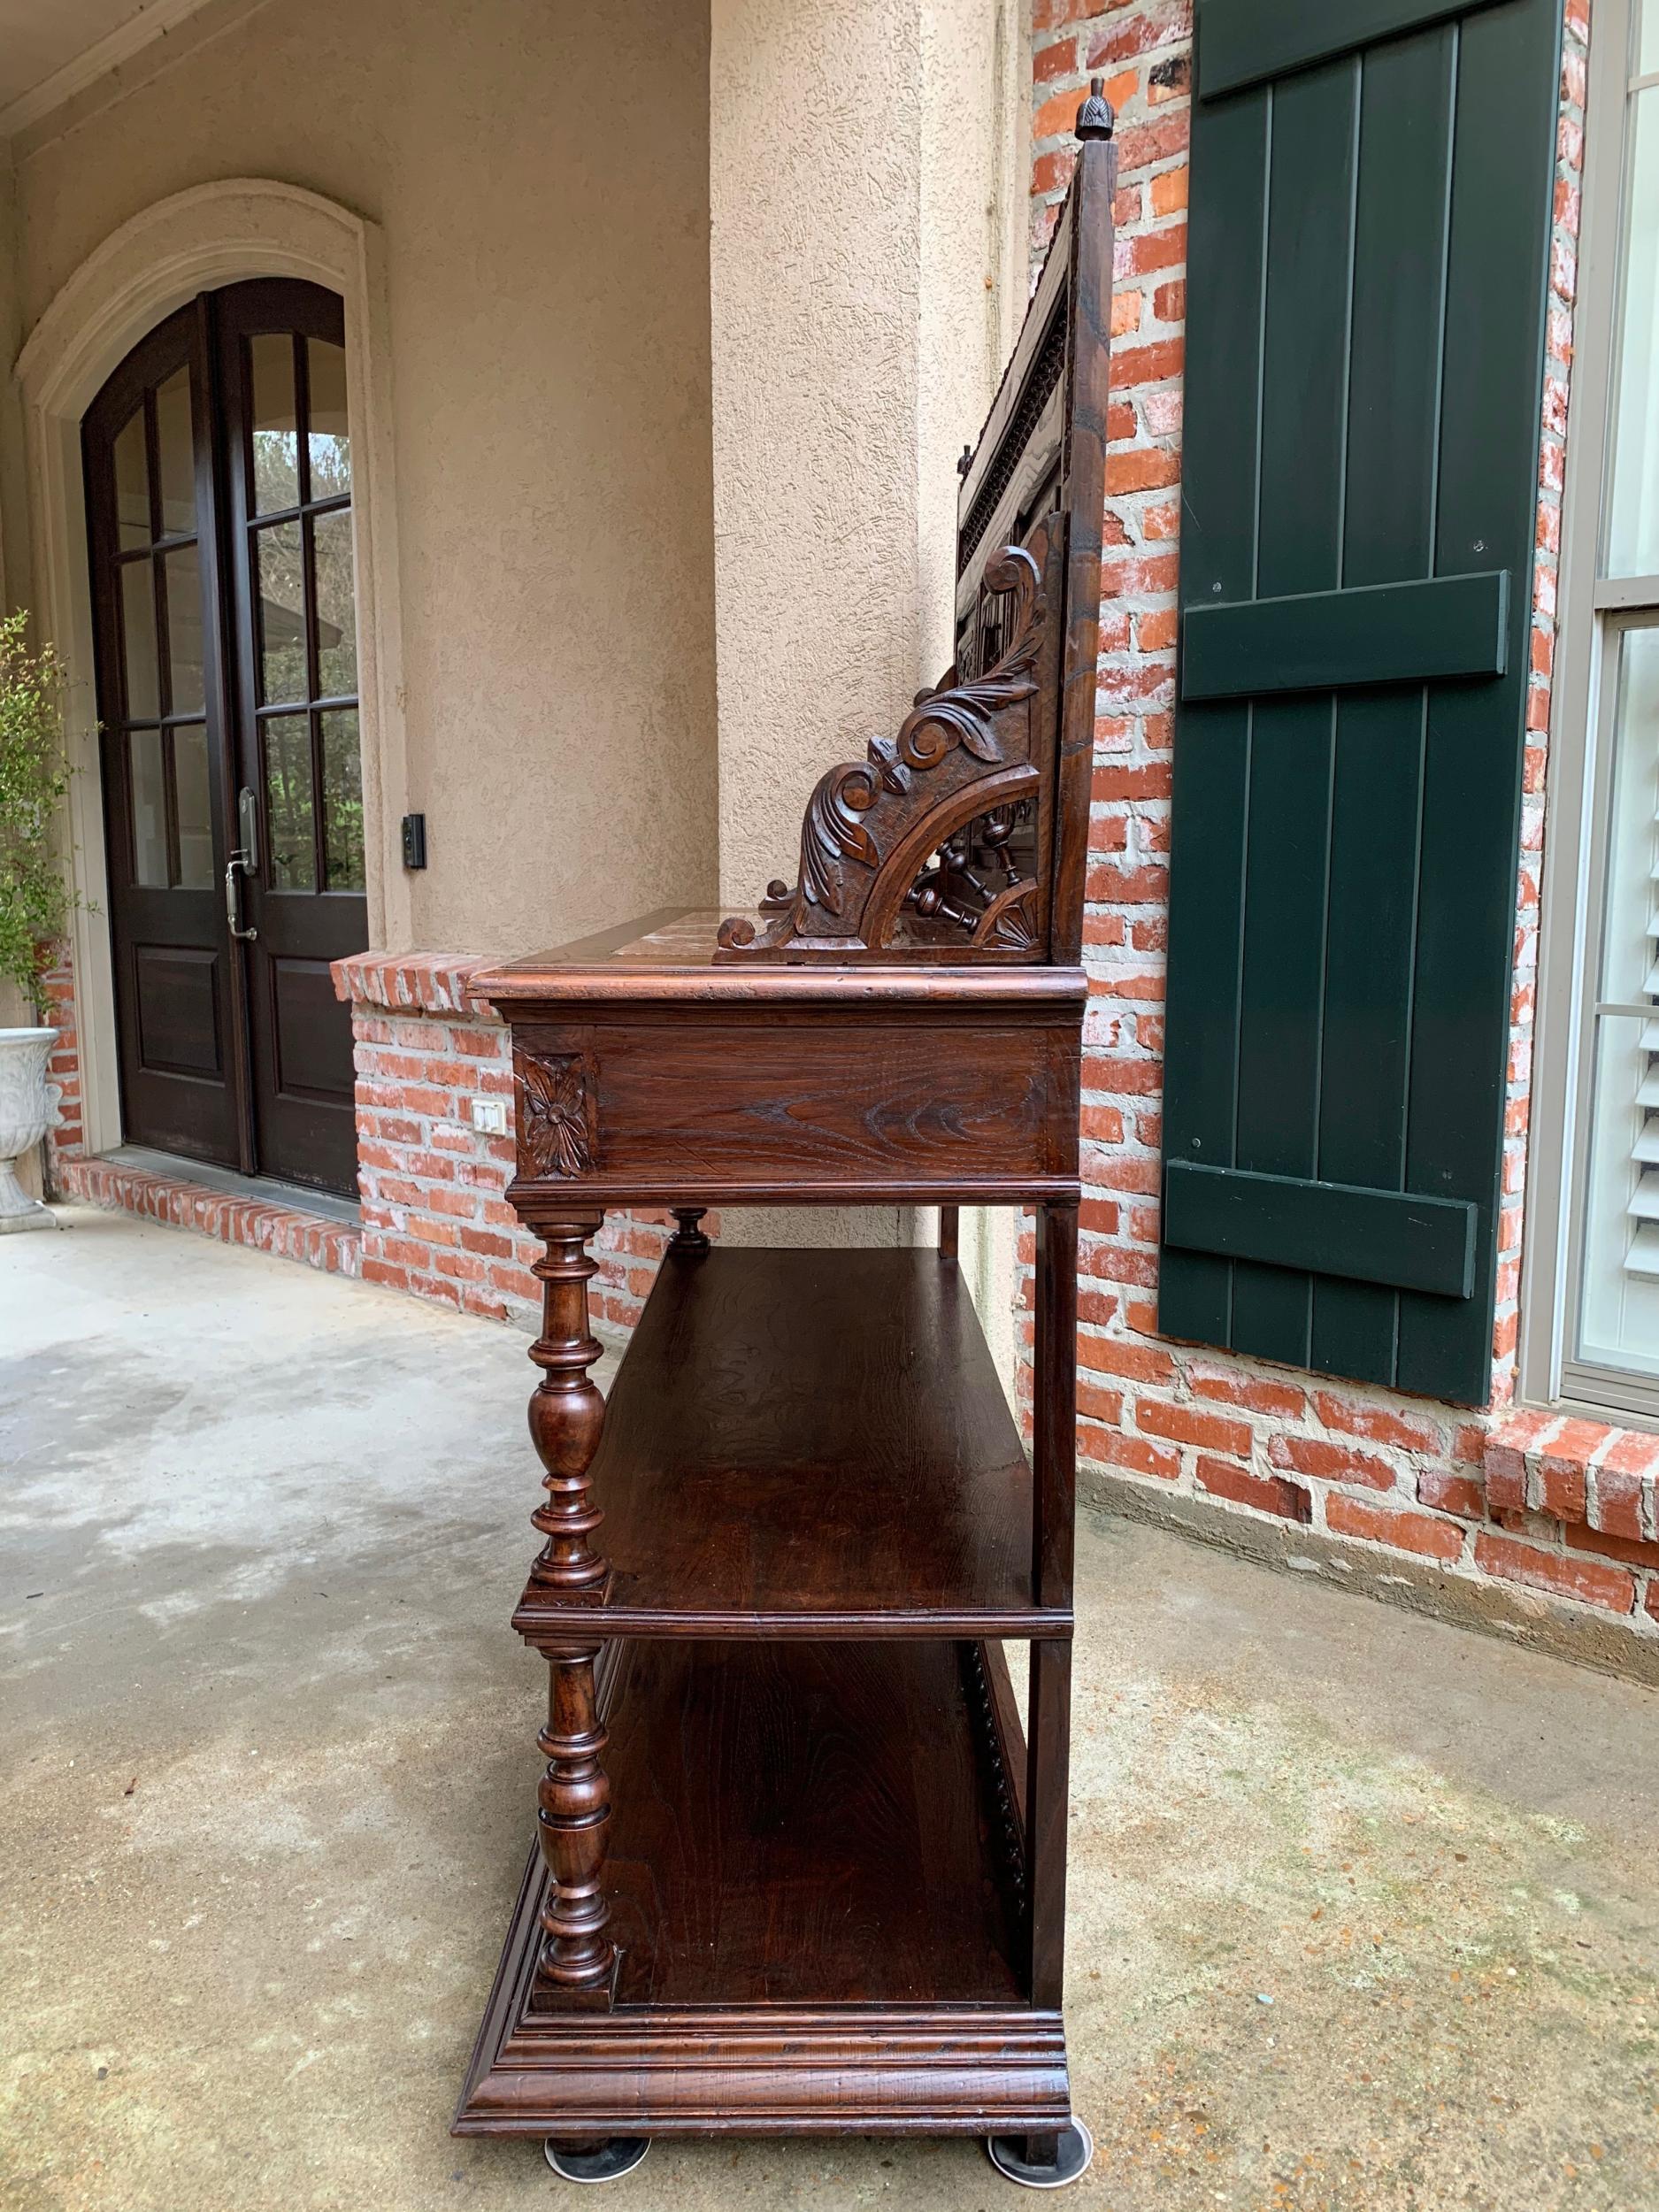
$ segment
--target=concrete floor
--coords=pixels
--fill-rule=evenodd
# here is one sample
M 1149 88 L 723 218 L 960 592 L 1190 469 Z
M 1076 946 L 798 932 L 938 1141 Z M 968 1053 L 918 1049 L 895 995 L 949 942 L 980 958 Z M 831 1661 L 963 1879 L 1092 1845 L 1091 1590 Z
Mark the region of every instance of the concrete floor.
M 446 2128 L 527 1843 L 541 1671 L 505 1625 L 528 1555 L 535 1474 L 523 1429 L 524 1344 L 509 1331 L 177 1233 L 80 1211 L 68 1232 L 0 1244 L 0 2204 L 28 2212 L 548 2205 L 570 2199 L 526 2145 L 452 2142 Z M 1633 2211 L 1659 2202 L 1659 1695 L 1117 1522 L 1081 1528 L 1070 2022 L 1076 2100 L 1100 2146 L 1077 2207 Z M 608 2200 L 619 2207 L 1012 2207 L 974 2143 L 663 2145 Z

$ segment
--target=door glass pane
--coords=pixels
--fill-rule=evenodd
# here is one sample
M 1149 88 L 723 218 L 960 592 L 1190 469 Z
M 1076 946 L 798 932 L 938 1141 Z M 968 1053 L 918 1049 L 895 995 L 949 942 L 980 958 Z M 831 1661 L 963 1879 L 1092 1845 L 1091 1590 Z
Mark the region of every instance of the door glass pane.
M 357 714 L 355 710 L 334 710 L 320 716 L 326 888 L 361 891 L 365 887 L 364 824 Z
M 249 340 L 252 394 L 253 505 L 255 512 L 268 512 L 295 506 L 299 503 L 297 433 L 294 380 L 293 339 L 287 334 L 257 335 Z
M 156 408 L 158 466 L 160 478 L 162 534 L 169 536 L 194 533 L 196 526 L 193 442 L 188 370 L 181 366 L 156 390 Z
M 357 690 L 353 587 L 351 513 L 348 508 L 318 517 L 313 524 L 319 697 L 354 695 Z
M 1632 103 L 1632 142 L 1622 320 L 1615 382 L 1614 436 L 1605 572 L 1613 577 L 1659 572 L 1659 86 L 1635 96 Z
M 170 713 L 180 714 L 201 713 L 204 705 L 202 603 L 198 549 L 194 543 L 168 553 L 165 557 L 170 676 Z
M 158 717 L 160 710 L 154 595 L 151 563 L 147 559 L 127 562 L 119 569 L 127 692 L 127 718 L 145 719 Z
M 345 357 L 343 348 L 314 337 L 306 340 L 308 375 L 308 449 L 311 477 L 309 497 L 314 502 L 349 493 L 350 487 L 349 446 L 346 407 Z
M 140 885 L 164 887 L 169 881 L 165 813 L 164 756 L 161 732 L 157 728 L 130 730 L 127 737 L 131 792 L 134 879 Z
M 260 606 L 262 701 L 266 703 L 303 699 L 309 696 L 305 665 L 303 568 L 300 523 L 296 520 L 268 526 L 257 534 L 257 558 Z
M 151 541 L 144 410 L 141 403 L 115 438 L 112 449 L 119 548 L 127 550 L 148 545 Z
M 214 876 L 206 726 L 203 723 L 175 725 L 171 731 L 173 761 L 175 806 L 179 843 L 180 886 L 188 888 L 211 888 Z
M 268 718 L 262 726 L 265 754 L 266 816 L 272 888 L 281 890 L 312 890 L 316 888 L 309 715 L 300 714 Z

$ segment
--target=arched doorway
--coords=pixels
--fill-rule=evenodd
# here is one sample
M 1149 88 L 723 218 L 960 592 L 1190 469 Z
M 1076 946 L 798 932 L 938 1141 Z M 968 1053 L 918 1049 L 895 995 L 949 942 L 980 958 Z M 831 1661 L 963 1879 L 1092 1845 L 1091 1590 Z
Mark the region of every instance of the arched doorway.
M 356 1192 L 350 1019 L 332 992 L 328 963 L 361 948 L 367 936 L 352 546 L 351 460 L 342 302 L 332 292 L 297 280 L 272 278 L 201 293 L 136 346 L 97 394 L 82 425 L 123 1129 L 129 1142 L 322 1188 Z

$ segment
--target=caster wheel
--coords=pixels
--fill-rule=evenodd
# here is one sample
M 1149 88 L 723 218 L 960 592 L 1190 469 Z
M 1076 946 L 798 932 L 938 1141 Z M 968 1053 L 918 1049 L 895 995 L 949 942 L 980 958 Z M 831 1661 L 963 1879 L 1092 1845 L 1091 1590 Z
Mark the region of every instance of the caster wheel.
M 574 2183 L 600 2184 L 617 2180 L 637 2168 L 651 2148 L 649 2138 L 616 2137 L 596 2144 L 570 2144 L 550 2137 L 544 2140 L 544 2155 L 550 2169 L 562 2178 Z
M 1033 2165 L 1025 2157 L 1025 2139 L 1022 2134 L 987 2138 L 986 2148 L 992 2163 L 1005 2177 L 1023 2186 L 1042 2189 L 1062 2188 L 1078 2180 L 1090 2164 L 1094 2153 L 1093 2137 L 1081 2120 L 1073 2119 L 1059 2135 L 1057 2156 L 1052 2164 Z

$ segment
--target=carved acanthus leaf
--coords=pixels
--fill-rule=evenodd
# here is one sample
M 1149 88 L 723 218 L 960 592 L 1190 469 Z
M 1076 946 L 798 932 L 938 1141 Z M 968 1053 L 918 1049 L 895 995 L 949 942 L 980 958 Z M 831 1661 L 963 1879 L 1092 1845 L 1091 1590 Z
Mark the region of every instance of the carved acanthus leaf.
M 579 1055 L 537 1055 L 526 1051 L 519 1054 L 518 1066 L 519 1151 L 535 1176 L 552 1178 L 567 1178 L 592 1171 L 595 1164 L 588 1117 L 588 1102 L 583 1062 Z

